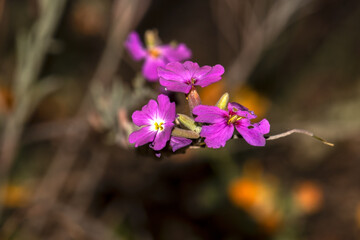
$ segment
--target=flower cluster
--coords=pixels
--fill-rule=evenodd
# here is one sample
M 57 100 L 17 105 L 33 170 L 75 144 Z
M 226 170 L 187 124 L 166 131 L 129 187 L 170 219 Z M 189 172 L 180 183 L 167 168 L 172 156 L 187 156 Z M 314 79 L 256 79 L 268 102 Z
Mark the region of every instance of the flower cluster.
M 202 105 L 200 97 L 196 91 L 196 87 L 205 87 L 220 80 L 225 71 L 223 66 L 219 65 L 201 67 L 195 62 L 188 61 L 180 62 L 190 57 L 191 53 L 183 43 L 174 48 L 169 45 L 154 45 L 146 50 L 142 46 L 137 33 L 131 33 L 125 45 L 134 59 L 138 60 L 145 58 L 143 73 L 146 78 L 152 81 L 157 80 L 168 91 L 184 93 L 189 103 L 190 115 L 176 114 L 175 103 L 170 101 L 168 96 L 161 94 L 157 97 L 157 101 L 151 100 L 139 111 L 135 111 L 132 116 L 133 123 L 142 128 L 130 134 L 129 141 L 137 147 L 148 143 L 151 148 L 158 152 L 165 149 L 168 144 L 173 151 L 190 145 L 201 146 L 205 145 L 210 148 L 217 148 L 224 147 L 227 141 L 236 137 L 241 137 L 249 144 L 255 146 L 264 146 L 266 141 L 264 135 L 270 132 L 270 125 L 266 118 L 257 123 L 251 123 L 257 116 L 247 108 L 235 102 L 229 102 L 229 96 L 226 92 L 219 100 L 215 106 Z

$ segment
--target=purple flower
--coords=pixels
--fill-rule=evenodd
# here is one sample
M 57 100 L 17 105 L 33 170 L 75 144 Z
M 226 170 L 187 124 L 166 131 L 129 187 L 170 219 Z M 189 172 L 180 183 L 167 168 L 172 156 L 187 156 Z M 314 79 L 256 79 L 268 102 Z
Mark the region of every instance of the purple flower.
M 145 48 L 140 40 L 139 35 L 135 32 L 131 32 L 126 41 L 125 46 L 133 58 L 138 61 L 145 58 L 145 62 L 142 69 L 143 75 L 150 81 L 155 81 L 158 79 L 157 68 L 165 66 L 167 63 L 177 61 L 183 61 L 189 59 L 191 56 L 191 50 L 187 48 L 185 44 L 178 44 L 177 46 L 173 46 L 169 44 L 165 45 L 161 45 L 149 46 Z
M 174 152 L 179 149 L 189 145 L 192 143 L 192 140 L 186 138 L 180 137 L 178 137 L 172 136 L 170 140 L 170 146 L 172 147 L 172 151 Z
M 171 103 L 168 96 L 161 94 L 157 97 L 157 102 L 154 100 L 150 100 L 147 105 L 143 106 L 142 111 L 135 111 L 132 116 L 132 119 L 135 125 L 144 127 L 130 134 L 129 139 L 129 143 L 135 143 L 135 147 L 137 147 L 151 142 L 150 147 L 157 151 L 161 150 L 165 147 L 167 142 L 170 138 L 171 132 L 173 128 L 176 113 L 175 110 L 175 103 Z
M 204 125 L 200 133 L 200 137 L 205 137 L 205 142 L 208 147 L 215 148 L 224 147 L 226 143 L 233 135 L 235 127 L 245 140 L 245 141 L 254 146 L 264 146 L 266 141 L 263 135 L 269 133 L 270 129 L 270 125 L 268 121 L 264 119 L 258 123 L 251 124 L 250 119 L 256 118 L 256 115 L 240 104 L 232 102 L 228 104 L 228 111 L 219 108 L 215 106 L 208 106 L 202 105 L 196 106 L 193 110 L 193 114 L 197 115 L 194 121 L 208 123 L 211 125 Z
M 224 68 L 220 65 L 216 65 L 212 67 L 208 66 L 199 67 L 199 64 L 187 60 L 184 64 L 177 62 L 168 63 L 165 67 L 158 67 L 158 74 L 160 78 L 160 84 L 168 89 L 168 90 L 176 92 L 182 92 L 186 94 L 189 93 L 193 86 L 198 86 L 205 87 L 211 84 L 220 80 L 221 76 L 224 72 Z

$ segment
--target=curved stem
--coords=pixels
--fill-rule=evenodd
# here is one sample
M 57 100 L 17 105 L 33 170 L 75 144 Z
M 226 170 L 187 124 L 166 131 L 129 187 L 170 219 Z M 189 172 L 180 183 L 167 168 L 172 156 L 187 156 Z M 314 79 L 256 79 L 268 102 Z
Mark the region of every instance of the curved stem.
M 306 130 L 300 129 L 294 129 L 287 131 L 283 133 L 278 134 L 270 136 L 265 136 L 266 140 L 275 140 L 284 137 L 288 136 L 294 133 L 298 133 L 307 135 L 316 139 L 327 145 L 332 146 L 334 146 L 334 144 L 329 142 L 322 138 L 317 136 L 313 133 Z

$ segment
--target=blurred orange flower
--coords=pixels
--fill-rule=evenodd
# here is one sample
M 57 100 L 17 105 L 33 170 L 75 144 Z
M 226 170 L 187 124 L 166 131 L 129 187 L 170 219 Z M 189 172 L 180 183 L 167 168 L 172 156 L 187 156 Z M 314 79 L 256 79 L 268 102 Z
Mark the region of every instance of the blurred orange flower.
M 359 229 L 360 227 L 360 202 L 358 202 L 356 206 L 355 217 L 356 224 Z
M 260 182 L 244 177 L 236 179 L 234 181 L 230 183 L 228 191 L 230 199 L 234 204 L 239 206 L 245 209 L 248 209 L 254 206 L 259 199 L 259 197 L 264 190 L 264 187 Z
M 77 33 L 88 36 L 93 36 L 101 34 L 105 28 L 105 18 L 106 16 L 104 3 L 100 1 L 96 1 L 92 0 L 90 1 L 80 1 L 75 4 L 70 15 L 72 24 L 71 25 Z
M 27 204 L 28 200 L 29 200 L 30 194 L 27 188 L 21 185 L 9 184 L 8 186 L 2 187 L 0 195 L 3 200 L 3 204 L 7 207 L 17 208 L 18 207 L 22 207 Z
M 301 211 L 307 214 L 313 213 L 319 210 L 319 209 L 322 205 L 323 199 L 323 193 L 321 187 L 315 183 L 311 181 L 305 181 L 301 183 L 295 188 L 294 195 L 295 202 Z
M 260 94 L 250 87 L 248 86 L 244 86 L 238 89 L 237 88 L 236 94 L 237 95 L 233 96 L 233 101 L 238 102 L 252 111 L 259 117 L 257 118 L 263 118 L 266 114 L 270 106 L 270 101 L 265 97 Z
M 276 185 L 273 177 L 264 175 L 261 166 L 255 161 L 248 161 L 244 166 L 242 175 L 231 182 L 228 187 L 228 195 L 230 200 L 234 205 L 242 208 L 247 212 L 268 232 L 272 232 L 277 230 L 282 219 L 282 214 L 278 209 L 276 202 Z
M 199 94 L 201 98 L 202 104 L 207 105 L 215 105 L 219 98 L 224 94 L 225 90 L 225 85 L 223 80 L 214 83 L 204 88 L 200 88 L 199 90 Z
M 0 114 L 6 114 L 10 112 L 12 108 L 13 104 L 13 95 L 11 91 L 7 88 L 2 86 L 0 86 Z
M 230 102 L 237 102 L 246 107 L 250 110 L 255 112 L 258 118 L 263 118 L 266 114 L 269 109 L 270 105 L 270 101 L 265 97 L 260 94 L 250 87 L 248 86 L 244 86 L 239 88 L 234 91 L 235 95 L 230 96 Z M 222 95 L 225 91 L 225 85 L 224 80 L 209 85 L 205 88 L 201 88 L 199 91 L 203 105 L 215 105 L 218 100 Z

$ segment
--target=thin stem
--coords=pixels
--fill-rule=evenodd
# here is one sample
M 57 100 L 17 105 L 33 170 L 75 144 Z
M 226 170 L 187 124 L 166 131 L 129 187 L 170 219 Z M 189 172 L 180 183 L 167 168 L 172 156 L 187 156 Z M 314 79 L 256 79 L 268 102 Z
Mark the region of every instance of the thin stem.
M 15 79 L 14 90 L 16 103 L 13 112 L 6 121 L 1 141 L 0 174 L 0 186 L 5 186 L 7 183 L 9 174 L 19 146 L 19 142 L 26 122 L 33 109 L 28 105 L 35 100 L 31 96 L 31 86 L 33 88 L 38 77 L 49 47 L 51 44 L 56 29 L 61 19 L 62 13 L 66 3 L 66 0 L 58 0 L 43 6 L 45 6 L 40 16 L 31 32 L 27 34 L 27 38 L 19 40 L 19 53 Z M 0 217 L 3 208 L 2 199 L 0 199 Z M 20 45 L 24 46 L 25 45 L 29 47 L 22 49 Z M 28 37 L 33 35 L 33 38 Z
M 33 203 L 46 202 L 50 210 L 58 203 L 58 196 L 71 171 L 71 168 L 77 159 L 78 155 L 90 132 L 90 125 L 75 122 L 65 130 L 64 139 L 57 151 L 52 162 L 45 175 L 41 181 L 32 201 Z M 114 8 L 113 17 L 113 26 L 109 34 L 106 46 L 94 75 L 94 77 L 90 80 L 89 89 L 94 89 L 97 83 L 100 82 L 105 85 L 111 82 L 114 78 L 117 66 L 120 60 L 123 47 L 114 47 L 114 43 L 123 41 L 132 24 L 132 20 L 135 19 L 140 1 L 117 0 L 113 4 Z M 91 93 L 89 90 L 83 99 L 75 118 L 81 118 L 91 107 Z M 45 216 L 33 223 L 37 229 L 43 229 L 48 217 Z M 74 129 L 80 130 L 83 134 L 75 136 L 73 134 Z M 110 49 L 116 49 L 111 52 Z
M 320 141 L 327 145 L 332 146 L 334 146 L 334 144 L 329 142 L 322 138 L 317 136 L 313 133 L 306 130 L 300 129 L 291 129 L 293 130 L 286 131 L 286 132 L 275 135 L 269 136 L 265 136 L 266 140 L 274 140 L 288 136 L 294 133 L 298 133 L 307 135 L 311 137 L 315 138 L 315 139 Z
M 176 137 L 180 137 L 192 139 L 198 139 L 200 137 L 199 134 L 193 131 L 189 130 L 182 129 L 175 127 L 172 132 L 171 135 Z

